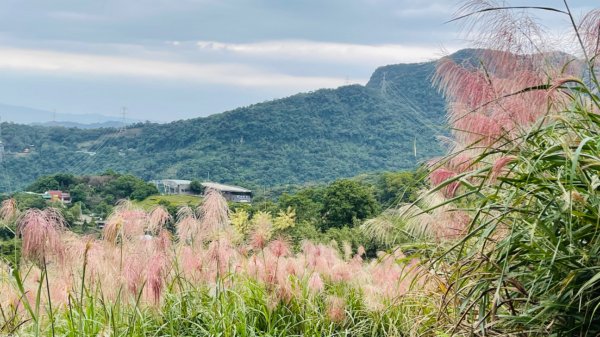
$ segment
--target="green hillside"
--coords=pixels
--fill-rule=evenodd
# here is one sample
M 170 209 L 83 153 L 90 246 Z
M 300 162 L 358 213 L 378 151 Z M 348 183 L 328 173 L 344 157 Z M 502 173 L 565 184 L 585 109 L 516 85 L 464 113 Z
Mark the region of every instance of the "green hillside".
M 442 97 L 430 86 L 434 63 L 390 65 L 377 69 L 366 86 L 353 85 L 332 89 L 324 89 L 249 106 L 203 118 L 178 121 L 166 124 L 142 123 L 131 126 L 124 130 L 108 129 L 85 130 L 70 128 L 2 124 L 2 136 L 6 153 L 0 190 L 13 190 L 29 183 L 38 176 L 58 172 L 68 172 L 76 174 L 92 174 L 111 169 L 136 175 L 146 179 L 160 178 L 205 179 L 229 183 L 242 183 L 246 185 L 272 185 L 304 183 L 310 181 L 330 181 L 336 178 L 354 176 L 360 173 L 414 168 L 418 163 L 441 153 L 436 137 L 444 133 L 444 103 Z

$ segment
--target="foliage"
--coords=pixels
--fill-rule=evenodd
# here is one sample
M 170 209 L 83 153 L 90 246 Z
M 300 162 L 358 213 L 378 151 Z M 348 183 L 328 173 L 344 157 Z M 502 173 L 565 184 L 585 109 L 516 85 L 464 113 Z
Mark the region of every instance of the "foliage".
M 41 177 L 39 178 L 25 189 L 28 191 L 39 193 L 43 193 L 49 190 L 56 190 L 60 189 L 58 181 L 52 176 L 44 176 L 46 177 Z
M 113 196 L 117 200 L 127 198 L 131 198 L 140 201 L 151 195 L 159 193 L 155 186 L 140 179 L 132 175 L 126 174 L 128 175 L 122 175 L 113 180 L 110 181 L 105 188 L 106 192 L 105 193 Z
M 418 170 L 414 171 L 386 172 L 382 174 L 376 184 L 376 197 L 379 203 L 385 208 L 397 205 L 401 203 L 407 203 L 416 200 L 419 194 L 426 186 L 424 177 L 427 173 L 422 170 Z
M 331 184 L 325 189 L 323 199 L 323 208 L 321 213 L 323 218 L 323 229 L 336 227 L 351 226 L 360 221 L 368 218 L 377 214 L 379 210 L 379 206 L 374 196 L 374 192 L 368 186 L 352 180 L 344 179 L 346 180 L 339 180 Z
M 18 239 L 10 239 L 8 240 L 0 240 L 0 263 L 4 262 L 15 267 L 20 259 L 20 255 L 21 243 Z
M 28 209 L 34 208 L 41 209 L 45 208 L 47 205 L 46 201 L 42 197 L 38 195 L 25 193 L 15 193 L 14 197 L 18 206 L 21 211 Z
M 245 209 L 241 208 L 230 213 L 231 224 L 236 231 L 238 233 L 243 235 L 249 233 L 251 228 L 250 226 L 251 222 L 250 221 L 250 215 Z
M 192 180 L 190 184 L 190 191 L 197 194 L 201 194 L 204 192 L 204 188 L 199 180 Z
M 273 225 L 275 230 L 282 231 L 295 226 L 296 218 L 296 214 L 295 210 L 289 207 L 285 210 L 280 210 L 277 215 L 273 220 Z
M 119 174 L 113 171 L 108 171 L 103 174 L 96 176 L 75 176 L 71 174 L 56 173 L 52 175 L 40 177 L 28 187 L 28 191 L 32 192 L 41 193 L 47 191 L 49 187 L 62 189 L 63 192 L 69 192 L 71 196 L 71 200 L 73 204 L 80 203 L 80 213 L 83 211 L 96 213 L 101 216 L 109 213 L 111 207 L 118 201 L 122 199 L 134 199 L 140 201 L 146 199 L 147 197 L 158 193 L 156 187 L 132 175 L 125 175 Z M 35 208 L 47 208 L 47 204 L 40 196 L 33 194 L 19 193 L 14 195 L 20 208 L 22 209 Z
M 322 186 L 309 186 L 311 187 L 306 187 L 294 193 L 283 193 L 278 199 L 279 208 L 284 209 L 291 208 L 295 210 L 297 214 L 297 219 L 300 223 L 304 221 L 316 224 L 321 223 L 321 212 L 323 208 L 323 197 L 325 188 Z

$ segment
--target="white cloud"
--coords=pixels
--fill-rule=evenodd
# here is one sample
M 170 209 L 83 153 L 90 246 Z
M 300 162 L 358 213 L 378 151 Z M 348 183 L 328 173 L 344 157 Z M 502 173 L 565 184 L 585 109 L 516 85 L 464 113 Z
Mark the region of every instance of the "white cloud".
M 456 8 L 455 4 L 451 3 L 430 3 L 426 5 L 421 3 L 413 7 L 411 6 L 404 7 L 395 11 L 396 16 L 403 18 L 408 18 L 421 17 L 425 18 L 435 16 L 440 16 L 448 18 L 446 19 L 451 19 L 453 13 L 455 12 Z
M 439 56 L 441 48 L 435 47 L 427 47 L 392 44 L 368 45 L 309 41 L 303 40 L 284 40 L 280 41 L 271 41 L 252 43 L 226 43 L 215 41 L 198 41 L 197 45 L 200 50 L 204 51 L 225 52 L 235 54 L 265 58 L 312 61 L 359 64 L 380 65 L 395 63 L 401 63 L 429 61 Z M 449 48 L 453 50 L 458 48 Z
M 336 87 L 344 83 L 344 79 L 328 77 L 295 76 L 268 71 L 242 64 L 208 63 L 189 63 L 151 60 L 142 58 L 115 56 L 102 56 L 87 54 L 16 48 L 0 48 L 0 69 L 22 71 L 49 73 L 58 75 L 73 74 L 105 76 L 123 76 L 200 82 L 208 84 L 221 84 L 238 86 L 253 87 L 287 88 L 301 90 L 310 90 L 325 87 Z

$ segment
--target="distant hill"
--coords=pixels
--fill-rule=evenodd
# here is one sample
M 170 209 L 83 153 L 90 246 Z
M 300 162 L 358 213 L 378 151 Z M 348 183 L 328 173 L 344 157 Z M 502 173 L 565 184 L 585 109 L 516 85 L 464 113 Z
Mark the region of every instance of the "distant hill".
M 31 125 L 36 125 L 48 127 L 57 127 L 74 128 L 87 129 L 108 128 L 120 128 L 134 123 L 124 123 L 120 121 L 108 121 L 96 123 L 91 123 L 87 124 L 67 121 L 49 121 L 51 122 L 37 123 L 31 123 Z
M 166 124 L 140 123 L 128 127 L 122 131 L 114 129 L 98 129 L 84 130 L 71 128 L 31 126 L 3 123 L 2 131 L 6 152 L 4 189 L 27 184 L 40 175 L 63 171 L 81 174 L 100 172 L 108 169 L 135 174 L 146 179 L 162 178 L 201 179 L 252 186 L 267 186 L 333 180 L 337 178 L 354 176 L 360 173 L 414 168 L 417 164 L 442 153 L 436 137 L 445 134 L 444 102 L 440 94 L 430 85 L 435 62 L 391 65 L 378 68 L 365 86 L 357 85 L 345 86 L 335 89 L 324 89 L 257 104 L 202 118 L 182 120 Z
M 0 117 L 3 122 L 9 122 L 23 124 L 39 124 L 47 126 L 59 126 L 85 128 L 110 127 L 119 127 L 123 124 L 119 117 L 96 114 L 69 114 L 40 109 L 4 104 L 0 104 Z M 138 120 L 131 120 L 127 119 L 126 124 L 141 122 Z

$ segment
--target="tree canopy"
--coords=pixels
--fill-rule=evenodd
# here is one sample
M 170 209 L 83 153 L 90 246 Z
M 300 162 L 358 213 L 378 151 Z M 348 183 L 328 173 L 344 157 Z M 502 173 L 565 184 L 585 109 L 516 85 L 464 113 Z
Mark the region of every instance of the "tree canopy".
M 380 208 L 375 198 L 374 190 L 359 182 L 347 179 L 343 179 L 334 182 L 325 189 L 323 197 L 323 207 L 321 213 L 323 220 L 323 228 L 327 228 L 348 226 L 352 226 L 359 221 L 366 219 L 371 216 L 376 215 Z

